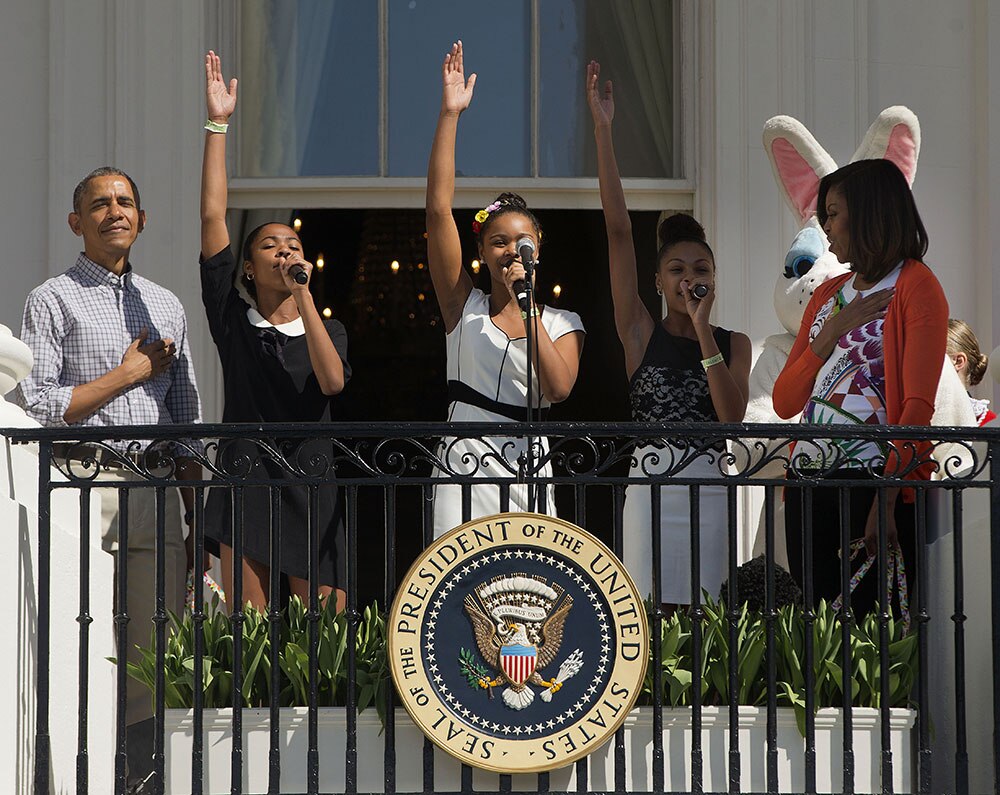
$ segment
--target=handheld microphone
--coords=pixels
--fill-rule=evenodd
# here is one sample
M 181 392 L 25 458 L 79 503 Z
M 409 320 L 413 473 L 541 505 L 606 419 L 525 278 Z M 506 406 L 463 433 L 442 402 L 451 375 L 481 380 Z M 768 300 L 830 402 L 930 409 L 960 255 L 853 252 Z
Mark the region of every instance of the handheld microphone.
M 708 285 L 699 283 L 693 286 L 690 291 L 693 296 L 697 299 L 700 300 L 706 297 L 710 290 Z
M 535 244 L 530 237 L 524 236 L 517 241 L 517 247 L 518 255 L 526 271 L 530 272 L 532 266 L 536 263 L 534 258 L 536 250 Z M 515 281 L 512 287 L 519 306 L 522 312 L 527 313 L 529 310 L 529 302 L 525 280 L 521 279 Z
M 307 273 L 301 265 L 296 263 L 290 266 L 289 273 L 293 279 L 298 284 L 303 285 L 307 284 L 309 278 Z

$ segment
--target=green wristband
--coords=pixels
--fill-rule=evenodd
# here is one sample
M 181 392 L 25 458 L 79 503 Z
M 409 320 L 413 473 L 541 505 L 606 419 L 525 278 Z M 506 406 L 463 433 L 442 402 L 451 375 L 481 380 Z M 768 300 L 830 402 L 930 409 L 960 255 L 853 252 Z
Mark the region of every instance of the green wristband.
M 724 360 L 723 354 L 720 352 L 711 357 L 701 360 L 701 365 L 706 372 L 712 366 L 723 362 Z

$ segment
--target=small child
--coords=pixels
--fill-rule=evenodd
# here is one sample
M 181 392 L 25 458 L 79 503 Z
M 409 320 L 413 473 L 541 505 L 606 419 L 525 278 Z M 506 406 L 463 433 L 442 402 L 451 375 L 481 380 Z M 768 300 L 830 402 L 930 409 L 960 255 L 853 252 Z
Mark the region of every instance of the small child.
M 951 318 L 948 322 L 947 354 L 953 364 L 967 391 L 980 383 L 987 370 L 989 357 L 981 352 L 978 340 L 970 326 L 963 320 Z M 996 414 L 989 408 L 989 400 L 975 398 L 969 395 L 978 426 L 982 426 L 996 418 Z

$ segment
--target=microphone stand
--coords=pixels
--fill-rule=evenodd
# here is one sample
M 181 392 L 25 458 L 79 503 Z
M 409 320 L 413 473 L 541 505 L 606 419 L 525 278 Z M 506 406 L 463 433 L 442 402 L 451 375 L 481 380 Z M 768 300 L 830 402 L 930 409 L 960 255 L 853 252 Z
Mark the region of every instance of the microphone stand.
M 526 396 L 526 420 L 529 425 L 537 420 L 536 409 L 533 398 L 534 358 L 534 314 L 536 310 L 533 289 L 533 279 L 534 257 L 526 259 L 523 265 L 525 272 L 525 291 L 527 298 L 527 314 L 525 318 L 526 342 L 527 383 Z M 526 444 L 525 467 L 527 476 L 528 498 L 528 512 L 535 512 L 537 507 L 536 502 L 537 497 L 534 479 L 534 437 L 529 434 L 526 438 Z

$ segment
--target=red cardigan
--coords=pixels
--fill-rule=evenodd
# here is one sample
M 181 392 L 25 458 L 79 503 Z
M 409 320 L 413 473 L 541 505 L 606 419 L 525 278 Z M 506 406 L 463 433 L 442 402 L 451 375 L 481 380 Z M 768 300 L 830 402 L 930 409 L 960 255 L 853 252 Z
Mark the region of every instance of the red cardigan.
M 907 260 L 903 265 L 884 319 L 883 342 L 887 423 L 897 425 L 929 425 L 946 350 L 949 309 L 941 285 L 927 266 L 917 260 Z M 773 406 L 779 416 L 788 419 L 802 411 L 811 396 L 816 376 L 825 361 L 812 352 L 808 335 L 817 312 L 855 274 L 849 273 L 823 283 L 815 291 L 805 311 L 800 329 L 785 366 L 774 385 Z M 902 440 L 894 443 L 898 456 L 890 456 L 887 472 L 906 465 L 913 455 Z M 929 461 L 908 476 L 915 479 L 928 479 L 935 465 Z M 920 442 L 915 445 L 921 458 L 929 458 L 930 442 Z

